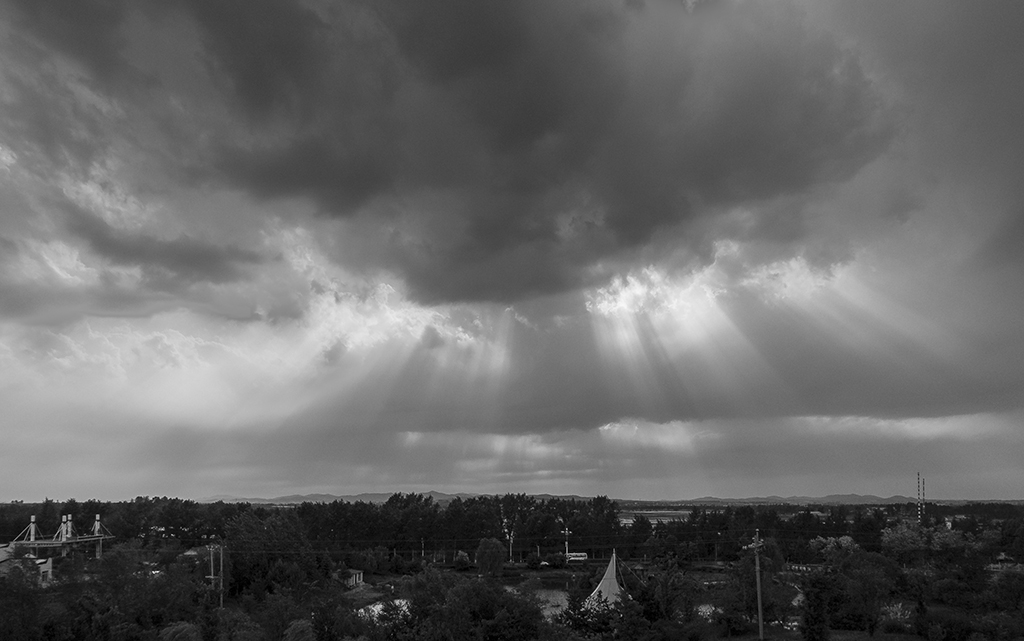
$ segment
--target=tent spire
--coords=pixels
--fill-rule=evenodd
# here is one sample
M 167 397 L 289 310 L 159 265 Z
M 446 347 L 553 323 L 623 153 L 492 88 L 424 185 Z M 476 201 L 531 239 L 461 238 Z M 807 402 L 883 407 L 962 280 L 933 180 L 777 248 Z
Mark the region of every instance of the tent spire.
M 605 599 L 609 604 L 613 604 L 623 598 L 624 594 L 617 577 L 617 558 L 614 548 L 607 568 L 601 580 L 592 593 L 584 603 L 589 606 L 597 603 L 601 598 Z

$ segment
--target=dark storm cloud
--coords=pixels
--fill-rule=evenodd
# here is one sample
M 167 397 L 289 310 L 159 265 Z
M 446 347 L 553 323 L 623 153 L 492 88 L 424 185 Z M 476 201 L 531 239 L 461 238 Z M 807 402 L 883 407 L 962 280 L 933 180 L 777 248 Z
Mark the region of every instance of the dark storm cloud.
M 105 82 L 125 73 L 129 66 L 120 53 L 126 41 L 121 29 L 130 4 L 115 0 L 14 0 L 14 5 L 20 12 L 20 26 L 38 34 L 46 44 L 80 61 L 100 80 Z
M 19 247 L 16 242 L 0 234 L 0 264 L 9 260 L 19 253 Z
M 421 81 L 473 137 L 437 158 L 433 148 L 404 146 L 407 159 L 395 181 L 455 191 L 466 226 L 450 245 L 433 244 L 425 266 L 402 247 L 395 247 L 399 264 L 415 263 L 420 269 L 407 269 L 421 298 L 446 299 L 498 297 L 506 299 L 579 285 L 582 271 L 601 258 L 648 241 L 654 232 L 684 222 L 712 207 L 774 197 L 850 175 L 881 148 L 887 137 L 872 89 L 855 62 L 824 37 L 806 30 L 795 11 L 762 5 L 722 3 L 688 14 L 660 6 L 633 13 L 615 5 L 529 3 L 512 5 L 477 4 L 401 5 L 384 19 L 400 51 Z M 559 235 L 558 217 L 576 208 L 572 198 L 583 196 L 597 213 L 588 234 Z M 449 179 L 417 173 L 416 166 L 446 163 L 469 165 L 462 157 L 479 159 L 477 169 Z M 683 37 L 670 39 L 652 24 L 662 19 L 673 21 Z M 423 127 L 446 125 L 399 113 L 399 119 Z
M 166 296 L 123 286 L 108 274 L 103 272 L 96 283 L 86 286 L 74 283 L 54 281 L 43 282 L 22 280 L 17 277 L 16 258 L 25 257 L 31 261 L 31 253 L 22 244 L 0 236 L 0 319 L 22 321 L 28 325 L 53 327 L 65 326 L 86 316 L 144 317 L 160 311 L 180 307 L 180 302 L 168 300 Z
M 106 145 L 106 141 L 102 141 L 103 126 L 91 110 L 80 108 L 67 99 L 67 95 L 54 95 L 47 89 L 60 84 L 52 68 L 38 71 L 30 78 L 13 74 L 5 79 L 16 89 L 10 102 L 2 106 L 8 129 L 13 134 L 10 145 L 18 154 L 23 164 L 34 161 L 38 152 L 46 159 L 44 170 L 52 170 L 53 165 L 61 166 L 69 160 L 86 166 Z
M 193 7 L 215 68 L 255 123 L 245 143 L 224 142 L 218 167 L 230 182 L 261 198 L 307 196 L 331 214 L 350 217 L 377 199 L 398 199 L 384 211 L 426 216 L 423 193 L 446 193 L 450 228 L 384 247 L 379 260 L 409 277 L 417 297 L 424 300 L 511 299 L 579 286 L 585 270 L 598 260 L 647 242 L 655 231 L 683 223 L 710 207 L 758 200 L 801 191 L 851 174 L 884 145 L 888 135 L 873 91 L 854 60 L 821 34 L 808 30 L 795 9 L 749 3 L 712 3 L 692 12 L 657 3 L 637 11 L 615 3 L 449 2 L 350 4 L 319 15 L 293 5 L 273 8 L 201 3 Z M 582 199 L 591 204 L 591 226 L 585 234 L 559 228 L 561 217 L 575 213 Z M 671 22 L 675 31 L 659 28 L 661 20 Z
M 1015 210 L 1008 208 L 1007 219 L 1001 226 L 997 233 L 985 244 L 979 254 L 979 261 L 988 264 L 1000 264 L 1008 262 L 1019 262 L 1024 255 L 1024 207 Z M 1024 282 L 1018 291 L 1024 293 Z
M 170 127 L 175 137 L 190 136 L 207 151 L 174 161 L 202 182 L 223 181 L 261 199 L 306 197 L 334 216 L 382 216 L 379 223 L 401 231 L 363 259 L 402 273 L 420 301 L 515 300 L 591 284 L 597 264 L 643 247 L 657 231 L 677 235 L 678 245 L 704 256 L 717 231 L 706 223 L 698 234 L 687 224 L 723 207 L 800 193 L 853 174 L 886 145 L 890 132 L 876 93 L 853 56 L 807 25 L 801 12 L 787 4 L 708 2 L 691 9 L 668 2 L 638 6 L 611 2 L 390 2 L 325 4 L 184 0 L 142 8 L 118 2 L 75 4 L 72 12 L 57 11 L 61 4 L 21 4 L 22 23 L 48 45 L 83 62 L 102 87 L 144 78 L 150 93 L 168 89 L 157 72 L 126 63 L 127 44 L 141 20 L 159 29 L 171 14 L 191 21 L 197 41 L 180 47 L 182 65 L 199 61 L 230 121 L 215 129 Z M 36 133 L 61 131 L 53 149 L 82 137 L 74 130 L 42 124 Z M 115 92 L 125 104 L 147 105 L 137 90 Z M 65 36 L 75 23 L 99 26 L 86 37 Z
M 315 115 L 306 111 L 324 90 L 323 83 L 327 81 L 326 70 L 331 54 L 326 45 L 327 27 L 315 14 L 298 3 L 269 0 L 183 0 L 182 5 L 193 14 L 201 30 L 211 63 L 221 68 L 231 80 L 234 92 L 251 117 L 259 120 L 281 112 L 291 118 Z
M 116 229 L 103 220 L 69 203 L 64 206 L 68 214 L 68 227 L 71 232 L 86 241 L 92 250 L 117 265 L 139 266 L 148 277 L 155 280 L 179 281 L 186 284 L 202 281 L 217 283 L 233 282 L 245 278 L 244 266 L 261 264 L 266 260 L 259 253 L 230 246 L 218 246 L 183 235 L 170 241 L 139 233 L 132 233 Z
M 348 210 L 391 185 L 389 162 L 372 149 L 350 149 L 345 141 L 325 132 L 319 132 L 311 137 L 293 141 L 287 148 L 268 152 L 256 149 L 232 149 L 224 151 L 219 164 L 231 180 L 244 184 L 248 192 L 260 198 L 266 198 L 284 195 L 303 195 L 311 197 L 334 210 Z
M 392 130 L 399 125 L 389 116 L 391 93 L 389 77 L 395 72 L 377 35 L 360 33 L 360 10 L 357 2 L 327 8 L 324 16 L 297 3 L 219 1 L 198 1 L 183 2 L 184 10 L 196 20 L 212 75 L 230 86 L 230 100 L 253 130 L 245 142 L 221 140 L 214 165 L 224 178 L 261 198 L 298 195 L 309 197 L 331 212 L 347 213 L 375 195 L 389 191 L 398 170 Z M 324 21 L 334 16 L 333 24 Z
M 91 288 L 53 286 L 45 288 L 35 284 L 29 286 L 0 279 L 0 318 L 17 320 L 31 326 L 52 327 L 64 327 L 87 316 L 96 317 L 144 318 L 163 311 L 180 309 L 182 304 L 178 301 L 105 282 Z
M 991 0 L 978 5 L 943 1 L 829 3 L 829 17 L 835 29 L 856 39 L 862 45 L 866 58 L 897 82 L 916 112 L 923 154 L 932 170 L 944 172 L 941 179 L 973 182 L 997 200 L 1004 219 L 991 244 L 982 247 L 978 257 L 983 264 L 1018 262 L 1024 254 L 1024 184 L 1020 179 L 1019 168 L 1024 165 L 1024 73 L 1024 50 L 1019 45 L 1019 35 L 1024 28 L 1024 4 L 1008 0 Z

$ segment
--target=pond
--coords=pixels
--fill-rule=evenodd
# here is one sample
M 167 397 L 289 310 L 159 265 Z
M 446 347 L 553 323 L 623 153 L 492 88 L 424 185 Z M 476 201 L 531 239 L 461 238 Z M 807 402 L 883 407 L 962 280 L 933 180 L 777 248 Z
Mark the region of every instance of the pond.
M 534 593 L 541 602 L 543 612 L 546 618 L 550 618 L 562 610 L 567 602 L 567 592 L 563 590 L 549 589 L 537 589 Z

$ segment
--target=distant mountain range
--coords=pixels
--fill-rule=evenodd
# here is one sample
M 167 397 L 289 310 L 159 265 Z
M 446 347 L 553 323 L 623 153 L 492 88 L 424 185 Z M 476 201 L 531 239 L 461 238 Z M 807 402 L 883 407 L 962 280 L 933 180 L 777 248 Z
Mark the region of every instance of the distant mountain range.
M 673 505 L 757 504 L 773 504 L 874 505 L 901 504 L 916 501 L 912 498 L 900 495 L 885 498 L 872 495 L 846 494 L 834 494 L 820 497 L 796 496 L 781 497 L 776 495 L 761 497 L 737 498 L 704 497 L 692 499 L 662 500 L 648 500 L 614 499 L 621 505 L 644 506 Z M 201 499 L 201 503 L 222 501 L 232 503 L 273 504 L 277 505 L 294 504 L 305 502 L 322 502 L 327 503 L 335 501 L 375 503 L 384 503 L 395 493 L 389 492 L 348 495 L 320 494 L 291 495 L 268 498 L 238 497 L 227 495 L 219 495 Z M 466 499 L 482 495 L 471 493 L 458 493 L 452 494 L 434 491 L 430 491 L 421 494 L 431 497 L 436 503 L 445 504 L 457 498 Z M 541 500 L 557 499 L 586 501 L 592 498 L 574 495 L 533 494 L 533 498 Z M 938 501 L 931 498 L 930 502 L 965 502 L 963 501 Z
M 782 497 L 775 495 L 763 497 L 754 497 L 742 499 L 725 499 L 713 497 L 705 497 L 689 500 L 682 502 L 692 504 L 710 504 L 719 503 L 728 504 L 773 503 L 796 504 L 862 505 L 900 504 L 917 501 L 914 498 L 898 495 L 885 498 L 873 495 L 845 494 L 832 494 L 821 497 L 797 496 Z

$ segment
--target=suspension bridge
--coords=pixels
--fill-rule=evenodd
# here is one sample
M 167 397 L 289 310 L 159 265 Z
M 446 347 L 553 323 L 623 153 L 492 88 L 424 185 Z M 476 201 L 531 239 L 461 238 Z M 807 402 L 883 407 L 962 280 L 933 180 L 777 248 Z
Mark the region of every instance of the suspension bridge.
M 102 558 L 102 541 L 114 538 L 101 522 L 100 515 L 96 514 L 95 519 L 90 529 L 84 533 L 80 533 L 75 529 L 72 517 L 68 515 L 61 516 L 61 523 L 57 531 L 52 537 L 48 537 L 41 533 L 36 522 L 36 517 L 32 514 L 29 525 L 9 544 L 12 548 L 29 548 L 34 554 L 41 549 L 60 549 L 63 557 L 71 547 L 84 544 L 95 544 L 97 558 Z

